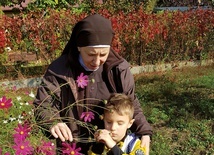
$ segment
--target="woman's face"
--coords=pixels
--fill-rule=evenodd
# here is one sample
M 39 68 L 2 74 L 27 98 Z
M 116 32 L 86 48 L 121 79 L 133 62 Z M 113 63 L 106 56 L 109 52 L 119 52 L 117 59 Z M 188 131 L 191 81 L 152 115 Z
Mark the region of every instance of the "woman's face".
M 110 51 L 110 47 L 78 47 L 78 49 L 80 53 L 83 60 L 84 64 L 88 69 L 93 70 L 97 70 L 99 67 L 100 66 L 105 63 L 106 60 Z

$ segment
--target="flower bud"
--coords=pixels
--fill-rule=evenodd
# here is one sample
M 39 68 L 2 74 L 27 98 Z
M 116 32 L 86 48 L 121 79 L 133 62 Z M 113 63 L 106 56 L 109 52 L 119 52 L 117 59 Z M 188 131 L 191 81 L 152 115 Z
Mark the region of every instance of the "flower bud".
M 104 117 L 103 116 L 103 115 L 99 115 L 99 117 L 102 121 Z

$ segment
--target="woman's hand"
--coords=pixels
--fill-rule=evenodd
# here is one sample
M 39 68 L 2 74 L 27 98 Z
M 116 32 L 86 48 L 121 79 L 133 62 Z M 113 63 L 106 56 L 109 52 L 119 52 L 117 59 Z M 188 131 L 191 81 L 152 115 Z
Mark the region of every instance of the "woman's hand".
M 150 140 L 151 142 L 150 137 L 149 135 L 143 135 L 141 138 L 141 147 L 145 147 L 146 149 L 146 155 L 149 155 L 150 145 Z
M 56 138 L 60 138 L 62 142 L 63 141 L 64 143 L 64 141 L 69 140 L 71 142 L 73 141 L 73 137 L 71 131 L 68 126 L 64 123 L 57 123 L 57 124 L 51 127 L 50 130 L 51 134 Z

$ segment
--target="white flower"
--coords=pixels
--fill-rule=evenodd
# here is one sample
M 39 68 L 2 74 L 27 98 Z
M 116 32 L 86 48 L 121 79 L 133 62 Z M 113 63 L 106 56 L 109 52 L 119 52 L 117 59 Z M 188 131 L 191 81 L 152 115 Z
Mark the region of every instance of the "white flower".
M 20 105 L 23 105 L 22 101 L 21 103 L 20 101 Z
M 10 117 L 9 119 L 11 122 L 17 119 L 15 118 Z
M 12 50 L 10 47 L 6 47 L 5 50 L 9 52 Z
M 21 99 L 20 95 L 19 97 L 18 95 L 17 100 L 20 101 Z
M 31 93 L 29 95 L 30 97 L 35 98 L 35 96 L 31 90 Z
M 8 123 L 8 120 L 3 120 L 4 125 L 5 124 Z
M 18 119 L 23 119 L 23 117 L 24 116 L 20 115 L 19 114 Z
M 27 102 L 24 104 L 29 105 L 29 103 Z

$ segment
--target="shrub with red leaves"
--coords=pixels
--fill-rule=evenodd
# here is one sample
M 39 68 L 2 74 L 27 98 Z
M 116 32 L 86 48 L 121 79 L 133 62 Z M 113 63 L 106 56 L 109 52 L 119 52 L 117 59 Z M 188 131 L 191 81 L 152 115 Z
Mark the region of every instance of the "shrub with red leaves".
M 4 30 L 1 30 L 0 28 L 0 48 L 4 48 L 6 44 L 6 41 L 5 34 Z

